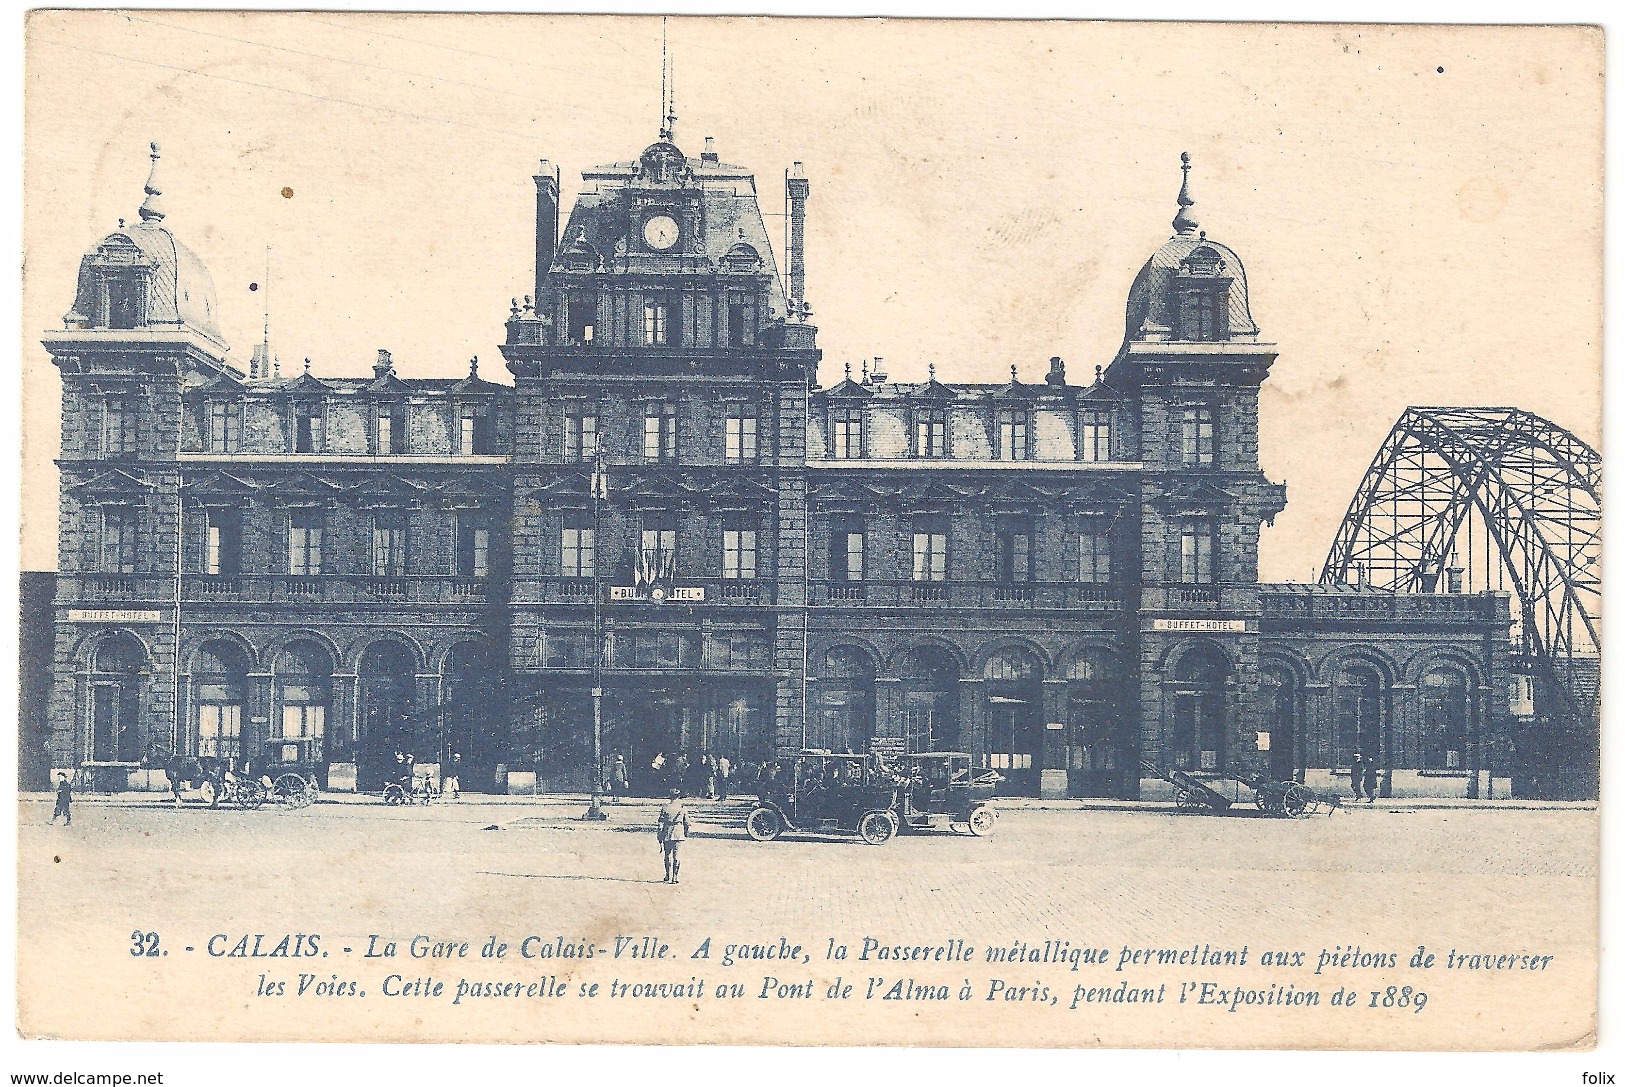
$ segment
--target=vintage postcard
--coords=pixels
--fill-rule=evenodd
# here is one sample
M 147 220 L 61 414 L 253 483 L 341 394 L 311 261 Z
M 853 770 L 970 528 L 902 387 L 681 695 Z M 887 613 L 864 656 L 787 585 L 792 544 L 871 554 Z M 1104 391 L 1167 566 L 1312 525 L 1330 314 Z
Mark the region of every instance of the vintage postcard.
M 1572 1051 L 1597 1043 L 1603 35 L 1593 28 L 188 12 L 36 11 L 27 20 L 16 1022 L 24 1039 Z

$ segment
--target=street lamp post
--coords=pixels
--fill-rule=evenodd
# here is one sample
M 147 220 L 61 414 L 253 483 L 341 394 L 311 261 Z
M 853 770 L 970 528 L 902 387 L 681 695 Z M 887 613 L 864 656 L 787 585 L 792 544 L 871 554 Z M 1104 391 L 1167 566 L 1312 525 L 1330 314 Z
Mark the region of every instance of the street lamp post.
M 580 818 L 586 821 L 605 821 L 608 817 L 602 806 L 603 772 L 602 739 L 603 655 L 601 624 L 601 589 L 598 558 L 601 501 L 608 493 L 602 453 L 596 451 L 590 483 L 593 531 L 592 550 L 592 612 L 593 664 L 591 680 L 592 716 L 592 786 L 589 806 Z

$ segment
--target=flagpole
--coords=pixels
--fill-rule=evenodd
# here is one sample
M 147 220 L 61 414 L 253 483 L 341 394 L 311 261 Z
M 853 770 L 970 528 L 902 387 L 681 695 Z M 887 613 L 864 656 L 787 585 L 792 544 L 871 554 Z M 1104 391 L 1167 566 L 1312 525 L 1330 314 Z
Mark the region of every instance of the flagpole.
M 592 593 L 593 665 L 591 679 L 593 760 L 592 767 L 592 788 L 589 806 L 580 818 L 587 821 L 605 821 L 608 817 L 602 806 L 603 768 L 602 744 L 603 646 L 601 626 L 601 593 L 599 553 L 601 500 L 607 490 L 602 453 L 595 450 L 594 465 L 589 485 L 592 501 L 593 544 Z

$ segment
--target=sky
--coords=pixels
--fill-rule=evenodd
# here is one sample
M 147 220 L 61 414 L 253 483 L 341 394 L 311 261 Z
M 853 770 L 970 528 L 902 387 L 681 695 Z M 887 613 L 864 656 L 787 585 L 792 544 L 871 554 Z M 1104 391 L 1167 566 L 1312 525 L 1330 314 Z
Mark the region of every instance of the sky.
M 1034 382 L 1058 354 L 1077 383 L 1111 360 L 1122 340 L 1124 297 L 1137 269 L 1171 231 L 1182 150 L 1193 156 L 1194 217 L 1246 264 L 1254 318 L 1280 354 L 1261 395 L 1261 463 L 1268 477 L 1288 483 L 1288 508 L 1261 538 L 1262 579 L 1313 579 L 1358 479 L 1407 404 L 1516 404 L 1600 442 L 1602 35 L 1585 29 L 676 18 L 667 25 L 680 145 L 692 155 L 713 135 L 722 159 L 754 170 L 770 217 L 782 211 L 782 171 L 800 160 L 810 180 L 806 287 L 824 355 L 822 382 L 878 356 L 894 380 L 1003 381 L 1012 364 Z M 269 298 L 271 339 L 287 373 L 308 356 L 317 375 L 366 374 L 381 347 L 405 376 L 460 376 L 477 354 L 485 377 L 502 375 L 498 350 L 510 298 L 532 289 L 535 163 L 544 156 L 561 166 L 567 205 L 585 167 L 633 157 L 655 137 L 660 115 L 661 21 L 657 18 L 38 11 L 26 28 L 22 385 L 25 405 L 22 568 L 54 567 L 59 383 L 39 340 L 70 309 L 79 256 L 140 206 L 150 139 L 161 143 L 166 224 L 211 268 L 233 357 L 245 368 Z

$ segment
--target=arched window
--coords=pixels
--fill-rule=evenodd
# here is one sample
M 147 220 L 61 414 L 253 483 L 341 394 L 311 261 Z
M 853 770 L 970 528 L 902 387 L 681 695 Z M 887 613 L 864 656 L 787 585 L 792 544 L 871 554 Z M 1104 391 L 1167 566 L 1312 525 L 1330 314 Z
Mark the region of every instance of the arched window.
M 989 765 L 1005 775 L 1009 792 L 1021 794 L 1035 793 L 1041 761 L 1043 736 L 1042 707 L 1042 664 L 1030 650 L 1011 646 L 990 657 L 984 670 L 989 730 Z
M 1368 758 L 1383 760 L 1386 755 L 1382 743 L 1385 693 L 1384 679 L 1374 666 L 1359 662 L 1346 665 L 1334 677 L 1333 691 L 1335 715 L 1334 750 L 1337 766 L 1351 765 L 1353 756 L 1357 751 Z
M 503 715 L 491 712 L 491 707 L 503 705 L 502 670 L 493 649 L 484 643 L 470 641 L 456 644 L 446 656 L 441 691 L 442 758 L 449 760 L 453 754 L 460 756 L 460 773 L 466 785 L 489 780 L 501 750 L 504 726 Z
M 1296 764 L 1298 686 L 1293 674 L 1284 667 L 1264 667 L 1259 674 L 1259 731 L 1267 735 L 1269 763 L 1272 777 L 1281 780 L 1292 780 L 1298 768 Z
M 331 697 L 331 661 L 326 649 L 312 642 L 298 641 L 280 651 L 273 664 L 277 707 L 272 719 L 272 734 L 267 754 L 274 760 L 322 762 L 326 745 L 328 709 Z M 336 749 L 347 748 L 348 736 L 334 734 L 331 745 Z
M 87 721 L 89 761 L 132 763 L 141 759 L 143 743 L 140 724 L 141 674 L 146 664 L 146 650 L 132 635 L 120 634 L 103 640 L 94 651 L 88 683 Z
M 207 642 L 200 648 L 194 661 L 192 678 L 195 710 L 195 754 L 231 761 L 239 760 L 244 754 L 242 728 L 245 706 L 249 661 L 243 650 L 233 642 L 218 640 Z
M 857 753 L 867 751 L 874 729 L 874 680 L 872 664 L 867 654 L 854 647 L 837 645 L 825 654 L 815 732 L 809 739 L 810 746 L 833 751 Z
M 1439 668 L 1427 673 L 1419 683 L 1422 738 L 1422 769 L 1456 771 L 1466 769 L 1466 752 L 1472 712 L 1472 688 L 1468 677 L 1459 670 L 1452 668 Z
M 1169 692 L 1172 721 L 1170 754 L 1175 767 L 1189 770 L 1216 771 L 1224 769 L 1226 759 L 1227 691 L 1231 678 L 1230 664 L 1220 652 L 1208 647 L 1200 646 L 1185 653 L 1175 665 Z
M 378 788 L 391 779 L 397 753 L 434 757 L 434 751 L 419 753 L 415 745 L 417 718 L 415 703 L 415 670 L 412 655 L 402 646 L 393 642 L 383 641 L 372 644 L 361 656 L 359 671 L 361 700 L 359 734 L 357 741 L 357 788 L 362 791 Z
M 1121 706 L 1123 694 L 1119 670 L 1112 659 L 1098 650 L 1090 650 L 1083 653 L 1067 670 L 1067 705 L 1066 738 L 1069 795 L 1078 796 L 1115 796 L 1119 786 L 1118 771 L 1127 766 L 1130 752 L 1121 731 Z
M 900 678 L 899 694 L 900 732 L 906 738 L 910 751 L 953 750 L 960 746 L 959 705 L 959 666 L 951 653 L 936 646 L 920 646 L 904 654 L 899 668 Z

